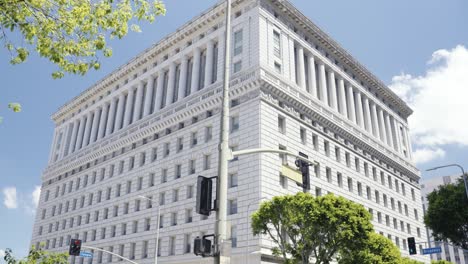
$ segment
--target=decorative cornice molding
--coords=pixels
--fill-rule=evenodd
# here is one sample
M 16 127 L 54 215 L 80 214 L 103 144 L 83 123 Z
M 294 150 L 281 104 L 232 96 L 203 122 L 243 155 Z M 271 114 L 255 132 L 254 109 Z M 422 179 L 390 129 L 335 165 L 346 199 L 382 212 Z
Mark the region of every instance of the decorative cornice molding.
M 276 8 L 288 16 L 293 21 L 318 41 L 342 61 L 342 63 L 352 69 L 362 80 L 366 82 L 393 105 L 398 108 L 401 114 L 407 117 L 411 115 L 413 111 L 405 102 L 386 86 L 384 83 L 368 70 L 343 48 L 334 40 L 323 31 L 308 18 L 303 14 L 287 0 L 261 0 L 273 4 Z

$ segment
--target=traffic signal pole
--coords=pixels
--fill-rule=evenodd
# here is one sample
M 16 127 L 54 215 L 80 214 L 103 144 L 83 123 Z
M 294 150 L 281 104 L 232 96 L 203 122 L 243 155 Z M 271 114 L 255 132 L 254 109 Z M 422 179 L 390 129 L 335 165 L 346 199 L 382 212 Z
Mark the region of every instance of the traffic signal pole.
M 83 246 L 82 244 L 81 248 L 85 248 L 90 249 L 97 251 L 99 251 L 110 254 L 119 258 L 133 264 L 140 264 L 129 259 L 115 253 L 102 249 L 94 247 L 88 246 Z
M 231 0 L 226 0 L 226 12 L 225 10 L 226 20 L 224 57 L 224 82 L 222 96 L 222 103 L 220 132 L 219 156 L 217 189 L 216 196 L 217 209 L 216 214 L 215 241 L 215 263 L 220 264 L 230 264 L 230 254 L 231 244 L 227 237 L 227 216 L 228 162 L 230 154 L 229 143 L 229 120 L 230 116 L 229 107 L 229 93 L 231 50 Z

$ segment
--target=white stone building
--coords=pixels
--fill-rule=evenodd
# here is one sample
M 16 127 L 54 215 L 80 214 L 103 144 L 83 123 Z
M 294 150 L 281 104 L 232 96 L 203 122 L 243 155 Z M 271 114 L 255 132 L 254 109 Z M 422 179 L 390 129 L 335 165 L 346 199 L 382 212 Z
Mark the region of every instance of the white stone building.
M 153 263 L 158 205 L 161 210 L 161 234 L 158 252 L 162 263 L 210 263 L 212 259 L 202 259 L 191 254 L 194 237 L 214 232 L 214 214 L 206 219 L 194 213 L 196 179 L 197 175 L 216 176 L 217 167 L 224 38 L 224 0 L 125 64 L 66 104 L 52 116 L 56 125 L 49 163 L 43 174 L 42 192 L 32 239 L 33 246 L 43 241 L 48 250 L 67 251 L 70 238 L 81 238 L 85 245 L 99 247 L 123 255 L 140 263 Z M 412 111 L 407 105 L 334 41 L 287 1 L 275 0 L 238 0 L 233 3 L 232 37 L 231 124 L 230 145 L 234 150 L 259 147 L 300 151 L 320 163 L 311 175 L 312 194 L 320 195 L 332 192 L 363 204 L 372 213 L 375 229 L 393 241 L 406 256 L 407 252 L 407 237 L 414 236 L 417 242 L 427 241 L 423 224 L 418 171 L 412 162 L 407 120 Z M 294 162 L 270 153 L 242 157 L 230 162 L 228 198 L 233 248 L 233 263 L 245 263 L 249 254 L 250 263 L 266 263 L 275 261 L 270 255 L 271 241 L 251 236 L 249 215 L 258 208 L 261 199 L 302 190 L 294 182 L 280 174 L 283 165 Z M 92 264 L 118 262 L 117 258 L 95 252 Z M 92 263 L 79 257 L 70 259 L 72 263 Z M 139 199 L 140 195 L 152 197 L 153 203 Z M 429 257 L 415 256 L 418 260 L 429 261 Z
M 437 254 L 430 254 L 431 260 L 446 260 L 458 264 L 468 264 L 468 251 L 465 251 L 461 248 L 452 245 L 448 242 L 438 241 L 435 240 L 430 229 L 426 227 L 427 241 L 427 247 L 441 247 L 442 252 Z M 454 175 L 452 176 L 448 176 L 433 178 L 428 180 L 426 179 L 422 181 L 421 188 L 422 201 L 423 205 L 423 211 L 425 215 L 427 209 L 429 205 L 429 201 L 427 199 L 427 195 L 436 189 L 440 186 L 448 184 L 455 184 L 461 176 L 459 175 Z

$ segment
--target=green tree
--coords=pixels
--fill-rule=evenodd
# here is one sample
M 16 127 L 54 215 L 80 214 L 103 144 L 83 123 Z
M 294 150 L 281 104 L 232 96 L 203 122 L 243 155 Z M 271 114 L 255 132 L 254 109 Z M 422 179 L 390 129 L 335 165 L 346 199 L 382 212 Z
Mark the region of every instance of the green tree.
M 29 252 L 28 256 L 22 260 L 16 260 L 12 254 L 11 249 L 6 249 L 4 259 L 7 264 L 68 264 L 68 253 L 54 253 L 43 251 L 41 248 L 37 249 L 33 246 Z
M 341 250 L 339 259 L 338 264 L 353 264 L 357 263 L 364 264 L 400 264 L 402 260 L 401 259 L 400 250 L 395 246 L 391 240 L 381 235 L 374 232 L 369 233 L 369 239 L 365 243 L 363 247 L 359 249 L 347 250 Z
M 463 179 L 461 177 L 456 184 L 449 184 L 441 186 L 432 192 L 427 197 L 429 204 L 428 209 L 424 219 L 425 224 L 431 229 L 436 240 L 446 241 L 449 240 L 455 245 L 461 247 L 466 250 L 468 250 L 468 199 L 466 195 Z
M 12 65 L 25 62 L 32 48 L 40 55 L 58 66 L 58 70 L 51 75 L 55 78 L 60 78 L 66 73 L 79 74 L 84 75 L 90 69 L 100 69 L 100 56 L 108 57 L 112 55 L 112 50 L 107 44 L 107 40 L 113 38 L 122 38 L 127 35 L 129 27 L 132 31 L 140 32 L 139 26 L 132 22 L 143 21 L 153 22 L 157 16 L 165 14 L 165 8 L 162 2 L 158 0 L 97 0 L 93 1 L 71 0 L 0 0 L 0 38 L 4 46 L 10 53 Z
M 399 263 L 400 264 L 425 264 L 422 262 L 411 259 L 407 257 L 405 257 L 401 259 Z
M 299 194 L 275 197 L 270 201 L 262 203 L 258 211 L 252 215 L 252 227 L 254 235 L 268 235 L 276 245 L 271 251 L 275 256 L 282 257 L 285 263 L 309 263 L 310 256 L 315 258 L 315 263 L 330 263 L 340 250 L 348 250 L 361 247 L 369 237 L 369 233 L 374 230 L 370 220 L 370 215 L 364 207 L 358 204 L 341 197 L 337 197 L 331 194 L 322 197 L 314 198 L 311 194 L 297 193 Z
M 21 105 L 18 103 L 9 103 L 8 106 L 8 108 L 14 112 L 20 112 L 21 110 Z M 0 116 L 0 124 L 3 120 L 3 117 Z
M 431 264 L 453 264 L 452 262 L 444 260 L 440 260 L 436 261 L 432 261 Z

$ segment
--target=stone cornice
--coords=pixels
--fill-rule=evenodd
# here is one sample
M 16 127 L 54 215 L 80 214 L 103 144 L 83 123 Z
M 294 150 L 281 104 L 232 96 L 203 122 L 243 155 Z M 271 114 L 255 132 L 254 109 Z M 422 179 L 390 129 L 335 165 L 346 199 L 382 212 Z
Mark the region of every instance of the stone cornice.
M 361 80 L 365 81 L 381 95 L 395 106 L 405 118 L 411 115 L 413 111 L 405 102 L 392 91 L 380 80 L 360 63 L 335 41 L 317 26 L 288 1 L 284 0 L 262 0 L 272 4 L 279 10 L 288 16 L 293 21 L 309 34 L 311 35 L 331 52 L 345 65 L 347 66 L 357 74 Z
M 220 1 L 214 6 L 205 11 L 180 27 L 173 33 L 164 38 L 158 42 L 137 55 L 128 62 L 107 75 L 103 78 L 77 96 L 72 99 L 61 107 L 52 115 L 52 119 L 56 122 L 65 117 L 72 112 L 76 110 L 83 104 L 90 101 L 93 97 L 103 92 L 103 91 L 111 89 L 128 74 L 132 72 L 139 67 L 147 63 L 158 56 L 173 48 L 183 40 L 201 28 L 224 14 L 224 1 Z M 238 0 L 233 2 L 233 7 L 237 6 L 247 0 Z
M 410 162 L 406 160 L 393 150 L 374 139 L 366 135 L 357 127 L 342 118 L 311 98 L 309 94 L 303 92 L 289 85 L 275 76 L 275 74 L 269 72 L 269 70 L 261 69 L 261 87 L 267 87 L 269 93 L 274 94 L 275 96 L 284 100 L 289 104 L 313 117 L 314 119 L 333 130 L 338 132 L 338 134 L 372 155 L 396 168 L 415 181 L 419 181 L 420 175 L 416 167 Z

